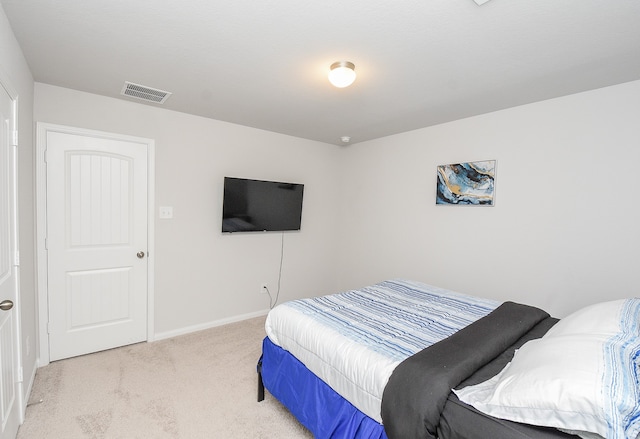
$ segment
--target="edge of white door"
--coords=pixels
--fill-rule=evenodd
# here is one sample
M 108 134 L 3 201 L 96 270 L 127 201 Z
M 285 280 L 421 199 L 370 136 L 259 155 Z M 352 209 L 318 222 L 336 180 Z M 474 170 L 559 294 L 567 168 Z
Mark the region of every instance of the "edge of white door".
M 9 154 L 12 175 L 10 184 L 11 188 L 10 201 L 12 206 L 10 214 L 12 217 L 9 231 L 13 255 L 11 266 L 14 278 L 14 289 L 15 297 L 12 297 L 14 303 L 13 310 L 13 317 L 10 322 L 13 334 L 12 341 L 13 356 L 11 360 L 14 368 L 11 375 L 18 374 L 12 378 L 17 380 L 13 383 L 16 394 L 12 411 L 16 410 L 11 417 L 17 415 L 18 425 L 12 425 L 16 430 L 24 421 L 26 410 L 26 404 L 24 392 L 24 379 L 22 375 L 23 368 L 22 357 L 22 321 L 21 310 L 19 244 L 18 199 L 18 184 L 17 180 L 18 166 L 18 113 L 19 95 L 12 82 L 0 65 L 0 86 L 11 100 L 11 126 L 7 127 L 13 133 L 11 145 L 13 149 Z M 3 436 L 8 432 L 2 431 Z M 6 424 L 3 428 L 8 427 Z
M 126 141 L 131 141 L 146 144 L 148 149 L 147 189 L 147 231 L 148 235 L 147 286 L 147 342 L 154 341 L 154 291 L 155 231 L 154 227 L 155 195 L 155 141 L 151 139 L 48 123 L 36 122 L 36 238 L 37 260 L 37 291 L 39 334 L 39 352 L 38 367 L 46 366 L 50 361 L 48 323 L 48 269 L 46 243 L 47 220 L 46 215 L 47 181 L 45 157 L 47 133 L 52 132 L 81 135 Z

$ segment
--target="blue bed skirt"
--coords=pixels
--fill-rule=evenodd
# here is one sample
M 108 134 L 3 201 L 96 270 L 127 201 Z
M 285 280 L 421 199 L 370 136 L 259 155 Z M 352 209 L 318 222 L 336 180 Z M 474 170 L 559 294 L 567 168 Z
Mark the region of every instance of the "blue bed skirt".
M 277 399 L 318 439 L 330 438 L 337 439 L 347 438 L 370 439 L 388 439 L 382 425 L 364 414 L 343 398 L 306 368 L 301 362 L 288 352 L 273 343 L 266 337 L 263 342 L 263 352 L 261 360 L 261 370 L 263 382 L 266 389 Z

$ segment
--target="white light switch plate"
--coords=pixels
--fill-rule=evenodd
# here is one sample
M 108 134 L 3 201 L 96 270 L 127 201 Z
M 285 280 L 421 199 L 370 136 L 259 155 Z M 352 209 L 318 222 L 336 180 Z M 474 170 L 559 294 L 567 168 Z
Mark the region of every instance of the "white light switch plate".
M 173 208 L 170 206 L 163 206 L 159 207 L 159 218 L 162 219 L 172 219 L 173 217 Z

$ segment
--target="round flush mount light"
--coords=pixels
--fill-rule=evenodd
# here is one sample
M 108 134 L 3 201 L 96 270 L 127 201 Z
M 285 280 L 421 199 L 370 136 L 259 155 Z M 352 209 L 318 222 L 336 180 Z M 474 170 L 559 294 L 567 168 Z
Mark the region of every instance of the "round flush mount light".
M 352 62 L 346 61 L 339 61 L 332 64 L 329 71 L 328 78 L 332 85 L 339 88 L 343 88 L 348 86 L 352 84 L 356 78 L 355 66 Z

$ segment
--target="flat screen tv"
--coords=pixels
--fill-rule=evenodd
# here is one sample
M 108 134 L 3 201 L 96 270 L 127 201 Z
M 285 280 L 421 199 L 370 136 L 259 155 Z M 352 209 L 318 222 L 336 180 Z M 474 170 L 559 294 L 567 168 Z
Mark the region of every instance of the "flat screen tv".
M 302 184 L 224 177 L 222 232 L 286 231 L 300 230 L 304 185 Z

